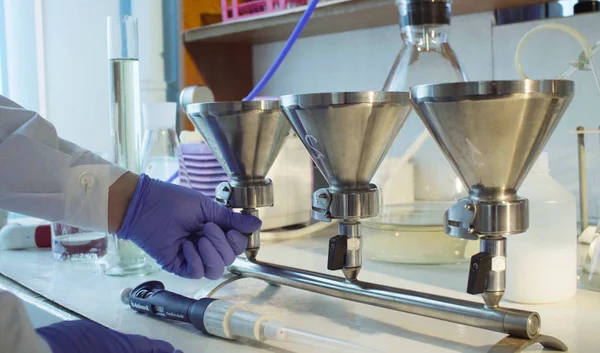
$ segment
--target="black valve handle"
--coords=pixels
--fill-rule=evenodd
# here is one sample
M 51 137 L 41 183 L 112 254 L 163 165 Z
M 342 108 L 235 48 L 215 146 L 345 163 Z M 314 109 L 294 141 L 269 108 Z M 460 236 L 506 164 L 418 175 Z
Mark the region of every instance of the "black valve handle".
M 329 239 L 329 243 L 328 254 L 328 260 L 327 269 L 332 271 L 344 269 L 347 246 L 347 237 L 342 235 L 338 235 Z
M 484 293 L 486 288 L 489 274 L 491 270 L 492 259 L 492 255 L 485 252 L 481 252 L 476 254 L 471 257 L 471 261 L 467 289 L 467 293 L 472 294 L 479 294 Z

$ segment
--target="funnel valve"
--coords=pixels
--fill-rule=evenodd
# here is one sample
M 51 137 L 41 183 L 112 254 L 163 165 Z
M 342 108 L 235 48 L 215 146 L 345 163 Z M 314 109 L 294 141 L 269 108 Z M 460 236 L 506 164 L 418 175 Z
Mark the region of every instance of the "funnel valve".
M 331 222 L 331 215 L 329 210 L 331 203 L 331 193 L 325 187 L 314 192 L 313 194 L 312 215 L 313 219 L 324 222 Z
M 461 199 L 449 208 L 444 214 L 445 231 L 448 235 L 459 238 L 471 240 L 475 240 L 479 239 L 477 232 L 473 224 L 475 220 L 475 216 L 477 211 L 477 206 L 471 199 Z
M 233 208 L 241 208 L 250 209 L 264 207 L 270 207 L 274 205 L 273 192 L 273 186 L 271 180 L 267 178 L 262 183 L 235 185 L 235 186 L 227 182 L 220 183 L 216 189 L 216 201 L 226 206 Z

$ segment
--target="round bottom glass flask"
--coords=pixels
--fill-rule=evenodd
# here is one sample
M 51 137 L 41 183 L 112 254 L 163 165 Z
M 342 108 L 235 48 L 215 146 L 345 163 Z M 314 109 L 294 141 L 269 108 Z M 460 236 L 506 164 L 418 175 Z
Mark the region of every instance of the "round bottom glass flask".
M 444 233 L 443 212 L 461 196 L 466 196 L 466 190 L 437 145 L 415 112 L 411 112 L 395 141 L 373 180 L 380 190 L 382 202 L 379 216 L 364 221 L 365 244 L 365 256 L 374 260 L 415 264 L 442 264 L 468 261 L 471 253 L 465 254 L 469 241 L 452 238 Z M 410 87 L 423 84 L 466 81 L 467 77 L 448 41 L 451 13 L 451 0 L 397 0 L 403 45 L 392 67 L 384 86 L 383 91 L 409 91 Z

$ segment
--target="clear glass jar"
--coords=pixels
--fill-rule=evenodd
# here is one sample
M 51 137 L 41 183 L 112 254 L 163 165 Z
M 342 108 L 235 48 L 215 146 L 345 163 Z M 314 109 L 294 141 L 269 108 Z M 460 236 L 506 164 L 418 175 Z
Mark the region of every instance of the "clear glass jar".
M 108 237 L 106 233 L 98 232 L 79 228 L 60 223 L 52 223 L 52 252 L 55 259 L 63 261 L 65 260 L 78 261 L 94 261 L 104 257 L 107 253 Z
M 438 232 L 424 232 L 419 236 L 404 230 L 414 225 L 405 223 L 406 202 L 415 202 L 413 208 L 425 212 L 428 206 L 434 207 L 431 211 L 435 213 L 440 202 L 450 204 L 466 192 L 460 180 L 417 115 L 413 110 L 409 116 L 377 173 L 374 180 L 381 192 L 382 207 L 379 216 L 373 219 L 365 220 L 365 227 L 380 230 L 372 236 L 388 237 L 389 234 L 399 237 L 407 237 L 405 241 L 397 241 L 397 256 L 389 257 L 389 261 L 415 263 L 414 259 L 419 258 L 418 263 L 445 263 L 457 261 L 455 243 L 449 239 L 442 241 L 443 230 L 442 226 L 443 212 L 439 213 L 439 218 L 432 218 L 430 226 L 437 228 Z M 383 91 L 409 91 L 410 87 L 423 84 L 466 81 L 467 76 L 448 41 L 450 27 L 451 1 L 441 0 L 433 1 L 397 0 L 400 17 L 401 36 L 403 45 L 394 63 L 384 86 Z M 438 250 L 435 254 L 427 252 L 432 243 L 430 236 L 436 238 L 440 241 Z M 379 249 L 365 249 L 367 256 L 379 253 Z M 407 253 L 421 248 L 422 254 Z M 403 194 L 400 201 L 396 194 L 400 189 Z M 439 256 L 445 243 L 445 256 Z M 413 185 L 412 189 L 408 190 L 407 185 Z M 468 261 L 458 256 L 459 261 Z M 389 247 L 386 252 L 393 251 Z
M 409 264 L 454 263 L 460 263 L 466 261 L 478 251 L 478 247 L 467 247 L 469 241 L 463 239 L 451 237 L 445 234 L 444 229 L 440 221 L 444 212 L 452 203 L 437 202 L 425 203 L 427 202 L 418 203 L 398 204 L 389 208 L 388 212 L 381 217 L 379 222 L 363 222 L 364 245 L 365 255 L 371 260 Z

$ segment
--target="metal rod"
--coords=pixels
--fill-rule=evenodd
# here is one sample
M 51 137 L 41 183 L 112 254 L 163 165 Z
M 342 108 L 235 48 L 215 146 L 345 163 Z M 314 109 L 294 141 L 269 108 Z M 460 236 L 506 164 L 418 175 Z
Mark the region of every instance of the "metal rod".
M 583 126 L 577 127 L 578 153 L 579 182 L 580 213 L 580 219 L 581 233 L 588 227 L 588 211 L 587 188 L 586 166 L 585 153 L 585 134 L 583 133 L 585 130 Z
M 228 269 L 231 273 L 244 277 L 260 279 L 268 282 L 370 305 L 423 316 L 508 334 L 512 336 L 530 339 L 540 332 L 540 318 L 538 313 L 498 307 L 491 308 L 479 303 L 402 289 L 360 281 L 349 282 L 342 278 L 314 272 L 256 261 L 249 261 L 239 257 Z

